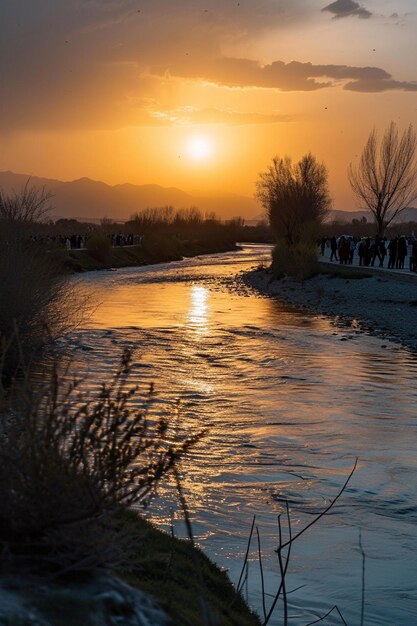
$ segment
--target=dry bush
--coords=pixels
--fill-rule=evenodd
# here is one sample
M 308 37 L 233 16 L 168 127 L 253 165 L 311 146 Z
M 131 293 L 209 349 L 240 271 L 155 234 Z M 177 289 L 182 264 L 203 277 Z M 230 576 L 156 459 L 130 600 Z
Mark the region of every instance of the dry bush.
M 89 298 L 70 277 L 64 274 L 61 262 L 49 251 L 42 246 L 27 239 L 14 224 L 7 224 L 0 230 L 0 338 L 8 347 L 4 375 L 13 372 L 18 363 L 21 350 L 29 358 L 35 356 L 43 346 L 79 324 L 89 312 Z M 19 328 L 19 347 L 17 342 L 16 329 Z
M 110 240 L 106 234 L 97 232 L 87 239 L 86 246 L 91 257 L 100 262 L 105 263 L 108 259 L 110 255 L 112 247 Z
M 289 246 L 282 240 L 277 242 L 272 254 L 272 270 L 274 277 L 281 278 L 286 275 L 291 276 L 301 281 L 306 280 L 314 276 L 318 272 L 317 252 L 316 245 L 307 241 L 300 241 L 296 244 Z
M 63 258 L 43 244 L 34 242 L 30 237 L 49 210 L 50 197 L 45 191 L 29 187 L 29 181 L 21 191 L 7 195 L 0 190 L 0 341 L 8 347 L 3 375 L 13 372 L 20 358 L 19 351 L 23 351 L 26 357 L 32 357 L 47 343 L 56 338 L 82 321 L 88 313 L 88 299 L 64 273 Z M 16 339 L 15 328 L 19 328 L 19 350 Z
M 52 196 L 43 188 L 39 189 L 30 185 L 30 177 L 26 183 L 19 192 L 15 191 L 7 194 L 0 188 L 0 221 L 17 223 L 24 225 L 29 223 L 40 222 L 44 220 L 50 211 L 50 200 Z
M 159 481 L 176 467 L 177 462 L 200 438 L 203 433 L 180 439 L 167 417 L 149 419 L 149 411 L 153 392 L 152 387 L 139 409 L 130 403 L 137 392 L 137 387 L 129 385 L 129 374 L 133 356 L 127 351 L 110 384 L 103 383 L 97 395 L 91 399 L 80 391 L 79 382 L 65 383 L 63 374 L 55 363 L 48 382 L 34 388 L 28 377 L 12 388 L 3 399 L 1 407 L 2 426 L 0 438 L 0 563 L 3 571 L 28 571 L 34 573 L 62 573 L 70 571 L 90 570 L 99 566 L 117 567 L 126 564 L 129 548 L 129 536 L 125 535 L 121 513 L 133 505 L 148 503 Z

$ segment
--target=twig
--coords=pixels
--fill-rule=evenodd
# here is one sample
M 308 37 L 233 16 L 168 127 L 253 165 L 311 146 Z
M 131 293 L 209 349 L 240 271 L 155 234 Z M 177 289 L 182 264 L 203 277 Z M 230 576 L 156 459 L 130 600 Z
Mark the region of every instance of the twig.
M 360 528 L 359 533 L 359 546 L 362 556 L 362 586 L 361 609 L 361 617 L 360 626 L 364 626 L 364 620 L 365 598 L 365 561 L 366 557 L 365 553 L 363 549 L 362 540 L 362 531 Z
M 174 514 L 173 507 L 170 507 L 170 528 L 171 536 L 174 540 L 175 536 L 174 519 Z
M 344 626 L 348 626 L 348 625 L 338 607 L 335 605 L 324 615 L 318 619 L 305 625 L 306 626 L 311 626 L 318 623 L 323 621 L 327 617 L 334 611 L 336 611 L 341 619 Z
M 264 577 L 262 559 L 261 547 L 259 531 L 258 527 L 256 526 L 257 537 L 258 547 L 259 562 L 260 572 L 261 581 L 262 599 L 264 618 L 265 619 L 266 619 L 266 615 L 265 594 Z
M 307 586 L 306 584 L 302 584 L 304 585 L 299 585 L 299 586 L 295 588 L 290 590 L 291 591 L 287 591 L 287 596 L 298 591 L 303 588 Z
M 282 585 L 282 589 L 284 609 L 284 626 L 288 626 L 288 604 L 286 592 L 285 577 L 286 573 L 286 569 L 284 569 L 283 561 L 282 556 L 282 535 L 281 516 L 278 516 L 279 540 L 278 558 L 281 576 Z M 288 563 L 288 559 L 287 557 L 286 566 Z
M 248 583 L 249 579 L 249 560 L 246 565 L 246 569 L 245 586 L 245 598 L 247 605 L 249 601 Z
M 284 573 L 284 578 L 288 567 L 291 549 L 293 542 L 305 532 L 309 528 L 313 525 L 331 509 L 344 491 L 352 476 L 357 466 L 358 460 L 358 456 L 351 471 L 344 484 L 337 495 L 323 511 L 311 522 L 300 531 L 300 532 L 293 536 L 291 529 L 291 522 L 289 512 L 289 507 L 287 501 L 287 515 L 289 530 L 289 537 L 288 541 L 279 546 L 276 552 L 282 551 L 286 547 L 288 547 L 287 559 L 283 569 Z M 272 615 L 280 595 L 283 588 L 283 579 L 281 582 L 266 619 L 263 622 L 262 626 L 267 626 Z
M 346 488 L 353 474 L 356 469 L 358 461 L 358 456 L 355 461 L 354 465 L 351 471 L 344 484 L 336 496 L 324 510 L 313 520 L 308 524 L 297 534 L 282 545 L 282 549 L 297 539 L 320 519 L 333 507 L 336 502 L 340 497 Z
M 301 589 L 307 586 L 306 584 L 302 584 L 295 588 L 290 590 L 287 590 L 287 596 L 291 594 L 295 593 Z M 275 594 L 270 594 L 272 593 L 265 592 L 265 595 L 266 597 L 275 598 Z
M 245 556 L 242 568 L 237 586 L 237 592 L 239 592 L 240 591 L 242 578 L 245 570 L 250 548 L 256 517 L 256 515 L 254 515 L 253 519 L 250 533 L 249 537 Z
M 283 577 L 285 577 L 289 564 L 292 546 L 292 529 L 290 516 L 289 511 L 289 505 L 287 500 L 286 505 L 286 512 L 287 516 L 289 537 L 288 546 L 288 550 L 285 564 L 283 568 L 283 575 L 281 571 L 281 582 L 276 593 L 268 614 L 264 621 L 262 626 L 267 626 L 271 618 L 278 600 L 283 589 L 283 583 L 284 585 Z M 280 549 L 282 552 L 282 545 Z

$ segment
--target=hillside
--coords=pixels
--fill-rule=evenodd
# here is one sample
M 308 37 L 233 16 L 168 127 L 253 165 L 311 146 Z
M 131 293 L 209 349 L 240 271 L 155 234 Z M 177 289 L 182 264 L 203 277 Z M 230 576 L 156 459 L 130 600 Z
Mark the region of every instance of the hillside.
M 343 223 L 351 223 L 353 219 L 361 220 L 364 217 L 366 217 L 367 221 L 372 223 L 373 218 L 370 212 L 364 211 L 342 211 L 334 210 L 330 212 L 327 222 L 336 221 Z M 397 222 L 401 223 L 415 221 L 417 222 L 417 208 L 413 207 L 409 207 L 404 210 L 398 217 Z
M 174 187 L 168 188 L 152 184 L 144 185 L 122 184 L 112 186 L 102 182 L 84 178 L 68 182 L 53 179 L 43 178 L 32 176 L 29 181 L 31 185 L 39 188 L 43 187 L 54 196 L 51 202 L 53 209 L 51 218 L 66 217 L 97 219 L 105 216 L 118 220 L 127 220 L 134 213 L 148 207 L 153 207 L 171 205 L 177 208 L 185 208 L 195 206 L 204 212 L 215 212 L 221 219 L 228 219 L 238 216 L 251 220 L 257 217 L 261 210 L 255 199 L 248 197 L 230 194 L 222 196 L 214 196 L 192 195 Z M 6 193 L 15 190 L 20 190 L 30 178 L 28 174 L 18 174 L 8 171 L 0 173 L 0 186 Z

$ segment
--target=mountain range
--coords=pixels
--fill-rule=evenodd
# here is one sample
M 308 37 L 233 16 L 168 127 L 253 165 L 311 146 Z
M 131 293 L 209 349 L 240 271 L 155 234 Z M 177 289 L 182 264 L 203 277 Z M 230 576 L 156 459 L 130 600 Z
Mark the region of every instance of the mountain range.
M 174 187 L 164 187 L 154 184 L 141 185 L 127 184 L 109 185 L 103 182 L 83 178 L 68 182 L 5 171 L 0 173 L 0 188 L 6 193 L 20 191 L 29 179 L 30 186 L 46 190 L 51 196 L 51 219 L 71 218 L 97 220 L 105 216 L 118 220 L 127 220 L 136 212 L 146 208 L 172 205 L 178 209 L 182 208 L 197 207 L 204 213 L 214 213 L 222 219 L 229 219 L 240 216 L 248 220 L 258 219 L 262 209 L 254 198 L 231 194 L 206 196 L 197 194 L 193 195 Z
M 15 191 L 20 191 L 28 181 L 31 186 L 45 190 L 51 194 L 51 219 L 72 218 L 96 221 L 106 216 L 116 220 L 128 220 L 134 213 L 150 207 L 173 206 L 178 209 L 182 208 L 197 207 L 204 213 L 214 213 L 222 219 L 229 219 L 239 216 L 250 222 L 256 222 L 263 218 L 262 208 L 254 198 L 232 194 L 205 195 L 197 193 L 191 194 L 174 187 L 164 187 L 155 184 L 137 185 L 127 183 L 113 186 L 100 181 L 83 178 L 67 182 L 55 179 L 44 178 L 4 171 L 0 175 L 0 187 L 6 194 Z M 332 210 L 327 220 L 348 223 L 355 219 L 366 217 L 368 221 L 372 221 L 371 213 L 364 211 L 346 211 Z M 399 222 L 417 221 L 417 208 L 410 207 L 404 210 L 399 217 Z
M 337 221 L 343 223 L 351 223 L 353 219 L 361 220 L 365 217 L 369 223 L 374 219 L 369 211 L 352 211 L 354 212 L 338 210 L 331 211 L 327 220 L 328 222 Z M 408 207 L 401 212 L 396 221 L 397 223 L 417 222 L 417 207 Z

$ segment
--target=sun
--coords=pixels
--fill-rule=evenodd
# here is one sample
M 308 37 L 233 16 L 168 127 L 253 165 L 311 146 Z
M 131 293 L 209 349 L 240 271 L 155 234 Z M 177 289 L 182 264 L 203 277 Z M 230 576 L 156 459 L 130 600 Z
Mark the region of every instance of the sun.
M 204 161 L 210 158 L 214 151 L 214 146 L 212 141 L 209 137 L 201 135 L 195 135 L 188 138 L 186 142 L 186 151 L 188 156 L 194 161 Z

